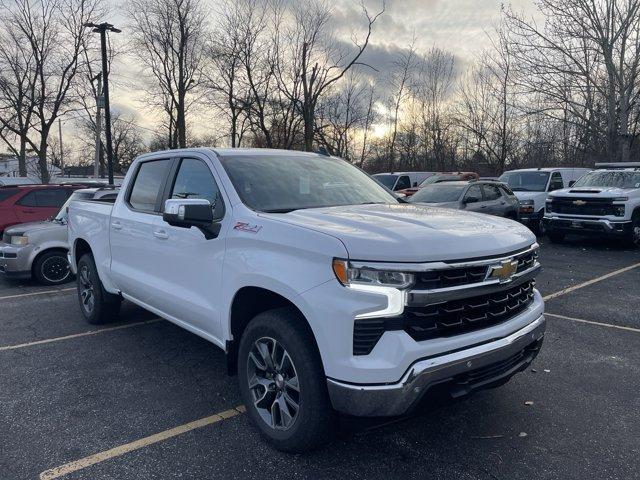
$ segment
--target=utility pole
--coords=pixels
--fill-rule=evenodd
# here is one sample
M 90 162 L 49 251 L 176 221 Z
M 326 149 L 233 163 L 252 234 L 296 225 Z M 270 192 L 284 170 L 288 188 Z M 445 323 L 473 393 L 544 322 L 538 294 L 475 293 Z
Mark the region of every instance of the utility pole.
M 108 179 L 110 185 L 114 185 L 113 176 L 113 155 L 111 129 L 111 121 L 108 78 L 108 62 L 106 40 L 106 32 L 120 33 L 122 31 L 108 23 L 104 22 L 100 24 L 88 23 L 83 24 L 86 27 L 93 28 L 93 32 L 100 34 L 101 43 L 102 65 L 103 91 L 105 115 L 105 129 L 107 157 Z
M 60 155 L 60 167 L 62 176 L 64 176 L 64 159 L 63 146 L 62 137 L 61 120 L 62 119 L 58 118 L 59 134 Z
M 96 104 L 95 133 L 95 147 L 94 170 L 94 177 L 98 178 L 100 175 L 101 139 L 101 128 L 102 120 L 101 111 L 104 106 L 104 102 L 102 96 L 102 81 L 101 72 L 92 79 L 97 81 L 96 96 Z

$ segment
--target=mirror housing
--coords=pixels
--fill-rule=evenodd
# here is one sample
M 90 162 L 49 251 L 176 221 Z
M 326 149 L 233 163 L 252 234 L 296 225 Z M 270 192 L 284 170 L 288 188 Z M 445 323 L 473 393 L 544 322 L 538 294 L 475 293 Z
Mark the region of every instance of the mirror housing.
M 220 221 L 224 215 L 224 209 L 223 202 L 218 198 L 214 207 L 207 199 L 166 199 L 163 215 L 163 220 L 172 226 L 183 228 L 188 228 L 195 227 L 202 231 L 207 239 L 217 238 L 220 230 Z

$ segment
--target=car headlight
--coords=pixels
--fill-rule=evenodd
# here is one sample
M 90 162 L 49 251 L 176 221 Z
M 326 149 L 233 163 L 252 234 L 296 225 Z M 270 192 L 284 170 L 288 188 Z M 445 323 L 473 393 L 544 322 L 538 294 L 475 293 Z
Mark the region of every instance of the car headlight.
M 26 236 L 17 236 L 13 235 L 15 236 L 11 236 L 11 242 L 10 240 L 11 245 L 18 246 L 23 246 L 28 244 L 28 237 Z
M 534 200 L 530 199 L 528 200 L 523 200 L 519 202 L 521 206 L 533 206 L 534 204 Z
M 343 285 L 348 286 L 362 285 L 384 287 L 392 287 L 398 289 L 405 289 L 413 285 L 415 278 L 413 274 L 404 272 L 385 270 L 379 270 L 371 268 L 359 268 L 353 267 L 347 260 L 337 259 L 333 259 L 333 270 L 337 278 Z

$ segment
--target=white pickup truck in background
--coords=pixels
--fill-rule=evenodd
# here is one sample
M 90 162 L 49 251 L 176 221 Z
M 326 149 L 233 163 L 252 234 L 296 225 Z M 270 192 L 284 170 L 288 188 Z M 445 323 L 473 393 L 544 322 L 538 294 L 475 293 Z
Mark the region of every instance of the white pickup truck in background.
M 536 239 L 528 229 L 513 221 L 484 215 L 402 203 L 360 170 L 337 158 L 311 153 L 249 149 L 190 149 L 147 154 L 135 160 L 113 205 L 90 201 L 72 202 L 69 212 L 70 263 L 76 275 L 81 312 L 90 323 L 104 323 L 116 317 L 122 299 L 129 300 L 225 349 L 231 373 L 237 373 L 242 398 L 255 425 L 279 450 L 305 451 L 332 439 L 338 412 L 362 416 L 395 416 L 409 412 L 435 390 L 458 398 L 479 389 L 501 385 L 532 362 L 542 345 L 545 327 L 542 299 L 533 280 L 539 269 Z

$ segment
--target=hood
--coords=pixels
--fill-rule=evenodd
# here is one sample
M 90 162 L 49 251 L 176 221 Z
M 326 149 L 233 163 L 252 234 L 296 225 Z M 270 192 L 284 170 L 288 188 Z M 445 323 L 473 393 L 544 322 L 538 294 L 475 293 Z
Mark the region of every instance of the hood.
M 486 215 L 422 205 L 399 204 L 395 205 L 361 205 L 300 210 L 285 214 L 260 214 L 270 218 L 324 233 L 339 239 L 345 246 L 351 259 L 358 260 L 396 262 L 421 262 L 464 259 L 504 254 L 533 244 L 537 239 L 527 228 L 513 221 Z
M 23 235 L 27 233 L 44 230 L 60 228 L 61 224 L 55 222 L 49 221 L 40 221 L 36 222 L 32 222 L 15 225 L 10 227 L 5 230 L 5 233 L 11 235 Z
M 616 197 L 627 196 L 632 191 L 638 189 L 625 189 L 617 187 L 574 187 L 566 189 L 558 190 L 553 192 L 554 197 L 592 196 L 597 197 Z

